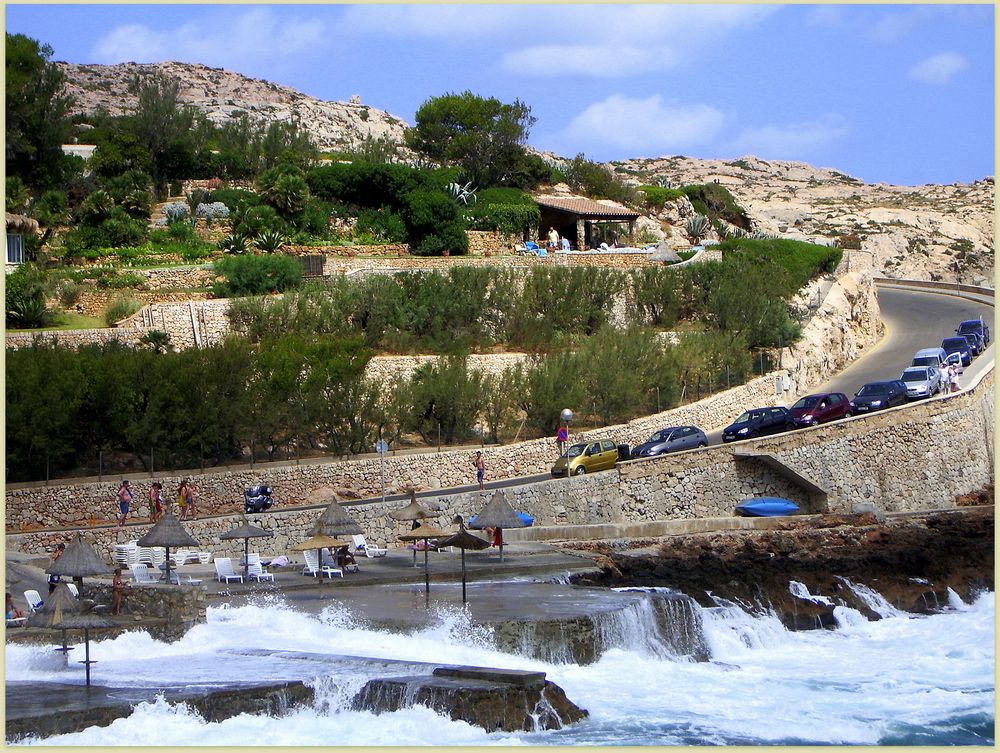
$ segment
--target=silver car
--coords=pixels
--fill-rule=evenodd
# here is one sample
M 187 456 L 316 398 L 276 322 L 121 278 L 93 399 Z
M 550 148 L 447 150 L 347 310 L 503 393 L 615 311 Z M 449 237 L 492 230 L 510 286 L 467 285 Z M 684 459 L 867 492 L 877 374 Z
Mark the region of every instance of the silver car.
M 900 378 L 906 385 L 906 394 L 908 399 L 915 399 L 932 396 L 943 390 L 941 369 L 927 366 L 918 367 L 909 367 L 902 372 Z
M 645 442 L 634 448 L 631 453 L 631 458 L 651 457 L 672 452 L 707 446 L 708 440 L 703 430 L 694 426 L 677 426 L 663 429 L 655 433 Z

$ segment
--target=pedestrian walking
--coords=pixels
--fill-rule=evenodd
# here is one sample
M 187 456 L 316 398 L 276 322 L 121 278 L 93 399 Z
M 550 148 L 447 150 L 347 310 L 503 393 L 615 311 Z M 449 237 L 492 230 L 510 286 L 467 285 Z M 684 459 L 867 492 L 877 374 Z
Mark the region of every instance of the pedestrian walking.
M 179 508 L 179 520 L 184 520 L 187 513 L 187 480 L 183 479 L 180 484 L 177 491 L 177 496 L 176 500 Z
M 476 469 L 476 475 L 478 484 L 480 490 L 484 490 L 485 464 L 484 456 L 481 451 L 477 451 L 473 460 L 473 464 Z
M 550 227 L 548 234 L 548 248 L 552 250 L 558 249 L 560 242 L 560 236 L 558 232 L 553 228 L 555 227 Z
M 196 519 L 195 496 L 195 492 L 191 480 L 187 479 L 185 483 L 186 485 L 185 497 L 186 505 L 186 511 L 191 519 Z
M 950 371 L 950 390 L 953 394 L 959 392 L 961 389 L 959 377 L 959 366 L 956 364 L 952 364 Z
M 135 498 L 130 488 L 129 481 L 126 479 L 122 480 L 117 492 L 117 497 L 119 504 L 120 514 L 118 522 L 118 527 L 123 527 L 130 509 L 130 505 Z
M 163 515 L 163 502 L 161 494 L 162 486 L 159 482 L 154 482 L 151 487 L 149 494 L 149 520 L 154 523 Z
M 941 363 L 939 367 L 940 378 L 939 393 L 946 394 L 950 392 L 951 374 L 950 364 L 945 363 Z

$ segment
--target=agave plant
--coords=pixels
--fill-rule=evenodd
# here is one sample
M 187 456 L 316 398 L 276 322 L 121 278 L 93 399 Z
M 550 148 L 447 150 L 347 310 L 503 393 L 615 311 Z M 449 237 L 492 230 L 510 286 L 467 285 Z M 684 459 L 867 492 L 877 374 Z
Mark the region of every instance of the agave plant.
M 446 190 L 456 202 L 466 206 L 474 205 L 477 202 L 476 189 L 472 187 L 472 182 L 470 181 L 463 186 L 456 182 L 450 183 L 446 186 Z
M 268 253 L 272 253 L 277 251 L 285 244 L 286 240 L 282 234 L 276 230 L 265 230 L 256 236 L 254 240 L 254 245 L 261 251 Z
M 685 229 L 689 237 L 696 243 L 706 236 L 711 228 L 711 224 L 708 218 L 703 215 L 697 214 L 688 219 Z
M 225 253 L 238 254 L 245 254 L 249 249 L 248 238 L 241 233 L 234 233 L 219 241 L 218 247 Z

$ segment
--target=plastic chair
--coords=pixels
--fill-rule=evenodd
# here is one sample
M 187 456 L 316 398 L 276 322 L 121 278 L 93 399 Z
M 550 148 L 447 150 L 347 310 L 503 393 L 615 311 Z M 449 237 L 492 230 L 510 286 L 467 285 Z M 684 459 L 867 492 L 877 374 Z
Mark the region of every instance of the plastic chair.
M 214 562 L 218 581 L 227 583 L 231 580 L 237 580 L 242 583 L 243 581 L 243 576 L 235 573 L 233 569 L 231 558 L 226 557 L 224 558 L 216 558 Z
M 354 546 L 354 553 L 357 554 L 363 553 L 369 558 L 385 557 L 387 554 L 387 549 L 371 546 L 367 544 L 364 535 L 352 535 L 352 539 Z
M 263 567 L 259 561 L 255 562 L 250 562 L 248 565 L 248 575 L 251 580 L 261 581 L 266 580 L 274 581 L 274 575 L 264 570 Z
M 28 606 L 31 612 L 35 612 L 43 606 L 43 601 L 38 591 L 36 590 L 25 590 L 23 593 Z
M 305 564 L 302 571 L 302 575 L 310 575 L 317 578 L 322 573 L 331 579 L 335 574 L 342 578 L 344 577 L 342 569 L 326 566 L 320 566 L 316 550 L 307 550 L 303 552 Z
M 134 582 L 140 585 L 144 585 L 155 584 L 156 582 L 149 573 L 149 566 L 143 563 L 138 563 L 130 566 L 130 570 L 132 574 Z

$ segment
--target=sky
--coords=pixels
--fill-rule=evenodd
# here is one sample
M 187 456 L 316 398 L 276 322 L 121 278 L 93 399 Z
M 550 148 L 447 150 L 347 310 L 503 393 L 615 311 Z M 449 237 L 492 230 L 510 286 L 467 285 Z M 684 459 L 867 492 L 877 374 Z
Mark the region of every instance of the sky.
M 994 64 L 995 11 L 992 5 L 892 5 L 526 4 L 447 5 L 185 4 L 172 5 L 6 4 L 6 29 L 49 44 L 53 60 L 81 63 L 157 62 L 171 60 L 208 65 L 285 85 L 320 99 L 345 101 L 357 93 L 365 104 L 385 110 L 413 125 L 415 111 L 431 96 L 464 91 L 528 104 L 536 121 L 527 140 L 533 147 L 570 157 L 582 152 L 595 161 L 679 155 L 730 160 L 750 154 L 766 159 L 801 161 L 838 170 L 866 181 L 906 185 L 966 183 L 994 174 Z

